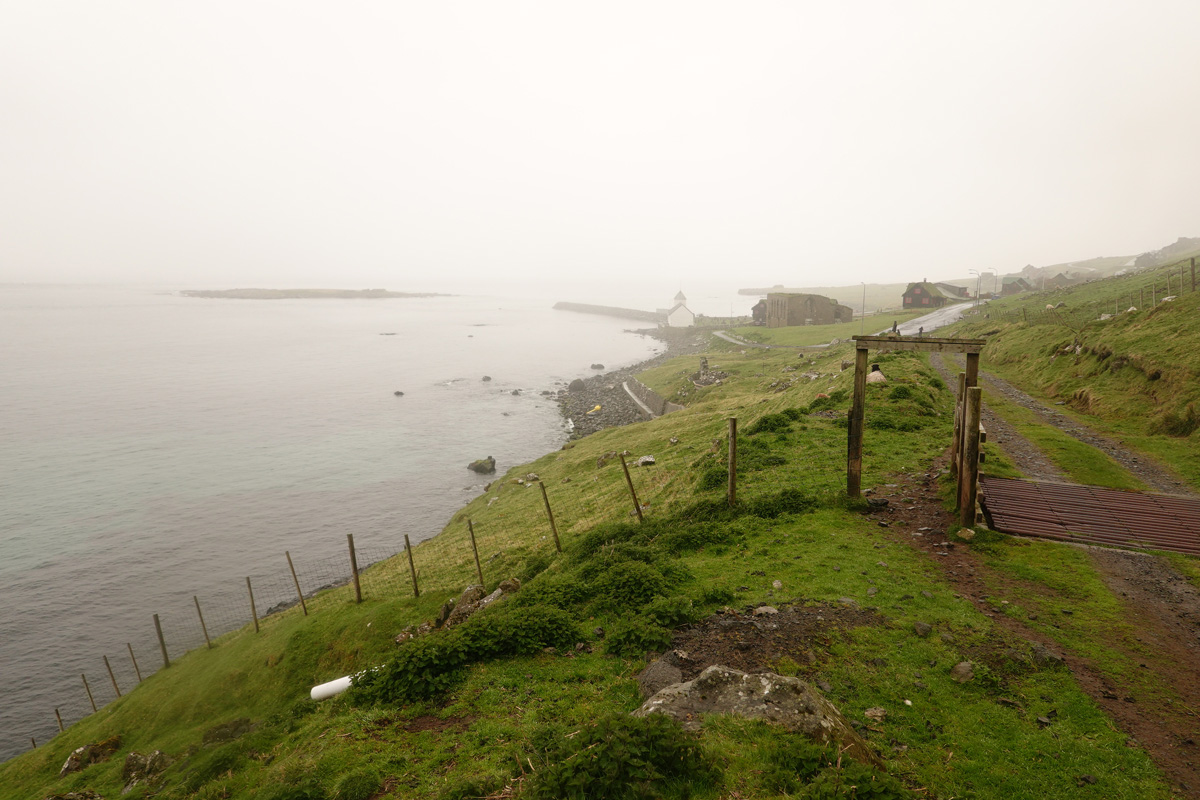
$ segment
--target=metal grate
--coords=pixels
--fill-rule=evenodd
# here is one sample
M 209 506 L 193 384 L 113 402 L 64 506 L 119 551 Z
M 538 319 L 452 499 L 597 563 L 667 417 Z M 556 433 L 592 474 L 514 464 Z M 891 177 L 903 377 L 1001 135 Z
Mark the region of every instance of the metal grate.
M 1148 494 L 1097 487 L 1049 482 L 1039 482 L 982 476 L 983 507 L 994 529 L 1009 534 L 1035 536 L 1082 543 L 1170 551 L 1200 556 L 1200 500 L 1170 495 Z

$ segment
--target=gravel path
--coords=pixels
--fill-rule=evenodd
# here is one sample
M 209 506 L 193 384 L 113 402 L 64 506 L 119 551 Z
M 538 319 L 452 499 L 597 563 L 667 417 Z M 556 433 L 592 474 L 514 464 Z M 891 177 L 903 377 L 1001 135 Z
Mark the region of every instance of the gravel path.
M 983 388 L 1033 412 L 1042 423 L 1054 427 L 1108 455 L 1153 490 L 1159 492 L 1192 496 L 1198 496 L 1185 482 L 1148 456 L 1134 452 L 1120 442 L 1100 434 L 1083 424 L 1046 405 L 998 377 L 981 370 L 980 378 Z M 997 433 L 996 443 L 1007 440 L 1008 446 L 1001 447 L 1024 473 L 1031 476 L 1062 480 L 1062 473 L 1042 456 L 1035 446 L 988 410 L 985 403 L 984 422 L 992 441 L 993 424 Z M 932 363 L 945 377 L 952 370 L 955 374 L 964 368 L 953 362 L 948 363 L 938 354 L 933 354 Z M 953 381 L 946 378 L 948 385 L 956 385 L 956 376 Z

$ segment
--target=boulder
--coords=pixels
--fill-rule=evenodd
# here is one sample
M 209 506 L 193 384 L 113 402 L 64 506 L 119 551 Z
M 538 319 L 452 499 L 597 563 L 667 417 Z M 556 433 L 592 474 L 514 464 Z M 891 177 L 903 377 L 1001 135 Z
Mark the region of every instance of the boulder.
M 489 376 L 485 374 L 482 378 L 483 383 L 484 382 L 489 382 L 493 379 Z
M 605 365 L 601 363 L 591 363 L 591 369 L 600 370 L 605 369 Z
M 60 778 L 72 773 L 80 771 L 91 765 L 108 759 L 120 748 L 121 736 L 115 736 L 99 742 L 84 745 L 71 752 L 60 771 Z
M 811 685 L 802 680 L 770 673 L 749 674 L 720 665 L 712 665 L 703 671 L 695 680 L 663 688 L 632 714 L 643 717 L 653 713 L 665 714 L 679 720 L 685 728 L 695 730 L 701 727 L 701 714 L 728 714 L 775 723 L 790 731 L 802 733 L 821 744 L 834 743 L 846 755 L 875 766 L 882 766 L 880 760 L 833 704 Z
M 156 750 L 149 754 L 145 755 L 133 751 L 127 755 L 123 769 L 122 776 L 125 785 L 121 794 L 127 794 L 137 785 L 151 781 L 164 771 L 171 761 L 162 751 Z
M 585 391 L 586 385 L 583 380 L 579 378 L 572 380 L 568 386 L 568 392 L 573 393 L 579 393 Z
M 637 677 L 638 684 L 644 698 L 650 698 L 661 690 L 682 682 L 682 673 L 680 669 L 664 660 L 658 659 L 649 664 Z
M 488 474 L 496 472 L 496 460 L 491 456 L 471 462 L 467 468 L 479 474 Z
M 635 462 L 634 466 L 640 467 L 652 465 L 656 463 L 655 456 L 647 455 L 641 457 Z
M 973 679 L 974 675 L 972 662 L 963 661 L 957 664 L 950 670 L 950 677 L 957 682 L 961 683 L 965 683 Z

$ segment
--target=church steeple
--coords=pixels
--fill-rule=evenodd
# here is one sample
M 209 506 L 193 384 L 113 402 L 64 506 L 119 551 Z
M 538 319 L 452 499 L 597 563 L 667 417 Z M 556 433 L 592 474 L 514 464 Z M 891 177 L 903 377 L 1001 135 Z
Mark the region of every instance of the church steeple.
M 686 303 L 686 297 L 681 289 L 674 297 L 674 302 L 678 304 L 681 303 Z

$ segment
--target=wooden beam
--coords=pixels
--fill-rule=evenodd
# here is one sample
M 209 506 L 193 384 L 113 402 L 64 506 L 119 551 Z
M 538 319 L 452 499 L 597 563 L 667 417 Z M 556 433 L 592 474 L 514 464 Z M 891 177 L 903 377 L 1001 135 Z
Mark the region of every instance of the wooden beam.
M 979 353 L 987 342 L 983 339 L 970 339 L 923 337 L 875 336 L 854 335 L 850 337 L 861 347 L 883 351 L 910 351 Z

